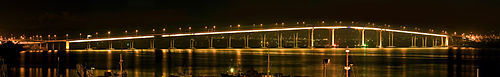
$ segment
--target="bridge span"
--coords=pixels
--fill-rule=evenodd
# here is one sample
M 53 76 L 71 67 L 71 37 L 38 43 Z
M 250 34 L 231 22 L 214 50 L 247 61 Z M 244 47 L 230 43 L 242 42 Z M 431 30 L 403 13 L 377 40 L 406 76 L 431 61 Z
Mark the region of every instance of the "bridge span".
M 57 44 L 63 48 L 68 50 L 79 49 L 103 49 L 102 45 L 103 46 L 107 46 L 104 49 L 162 49 L 167 48 L 158 46 L 167 46 L 172 49 L 178 48 L 182 48 L 175 45 L 180 44 L 185 45 L 190 45 L 186 48 L 204 48 L 196 45 L 202 44 L 207 45 L 205 48 L 233 48 L 232 45 L 241 44 L 239 48 L 265 48 L 269 47 L 274 48 L 304 48 L 327 47 L 347 46 L 354 47 L 368 47 L 366 41 L 370 42 L 370 45 L 377 45 L 374 47 L 383 48 L 395 48 L 394 41 L 403 41 L 401 40 L 395 40 L 394 35 L 396 33 L 405 34 L 409 34 L 409 37 L 399 37 L 402 38 L 409 39 L 408 42 L 409 46 L 396 46 L 399 47 L 447 47 L 449 43 L 449 36 L 442 34 L 429 33 L 403 30 L 370 27 L 354 26 L 316 26 L 314 27 L 296 27 L 284 28 L 262 29 L 242 30 L 226 31 L 222 31 L 190 33 L 162 34 L 156 34 L 132 36 L 88 39 L 81 39 L 73 40 L 44 42 L 45 43 L 50 43 Z M 356 36 L 360 36 L 360 38 L 351 38 L 354 39 L 358 39 L 355 45 L 339 45 L 338 39 L 344 39 L 338 34 L 336 30 L 341 30 L 343 29 L 350 29 L 358 31 L 359 35 L 353 35 Z M 135 40 L 139 40 L 141 39 L 146 39 L 149 44 L 149 47 L 137 48 L 134 45 Z M 370 34 L 376 34 L 376 39 L 372 38 L 368 41 L 365 37 L 365 31 L 371 31 Z M 258 38 L 251 37 L 250 33 L 260 33 Z M 92 47 L 92 42 L 99 42 L 98 44 L 101 48 Z M 251 47 L 248 43 L 257 44 L 261 47 Z M 322 38 L 316 38 L 314 37 L 329 35 L 328 39 Z M 213 45 L 221 45 L 222 42 L 227 47 L 216 47 Z M 307 37 L 300 37 L 299 33 L 306 33 Z M 199 43 L 202 41 L 199 37 L 205 37 L 204 43 Z M 159 40 L 168 41 L 168 43 L 159 43 Z M 180 43 L 176 43 L 176 40 L 189 40 L 187 41 L 180 41 Z M 277 45 L 272 47 L 268 44 L 272 43 Z M 241 37 L 237 37 L 233 34 L 240 34 Z M 234 43 L 235 39 L 242 43 Z M 321 33 L 314 30 L 323 30 Z M 274 35 L 265 35 L 274 32 Z M 122 47 L 116 47 L 118 43 Z M 317 46 L 320 42 L 323 45 Z M 45 46 L 50 49 L 49 45 Z M 329 30 L 326 33 L 324 30 Z M 276 37 L 274 38 L 267 38 L 269 37 Z M 327 45 L 323 43 L 329 43 Z M 216 37 L 221 36 L 223 37 Z M 122 42 L 115 42 L 120 41 Z

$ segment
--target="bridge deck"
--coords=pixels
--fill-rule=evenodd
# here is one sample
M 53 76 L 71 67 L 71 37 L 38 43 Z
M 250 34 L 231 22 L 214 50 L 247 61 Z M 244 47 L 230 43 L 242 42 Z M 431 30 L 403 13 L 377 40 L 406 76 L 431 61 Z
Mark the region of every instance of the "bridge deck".
M 320 26 L 316 27 L 302 27 L 286 28 L 268 29 L 248 30 L 227 31 L 213 32 L 207 32 L 193 33 L 189 33 L 169 34 L 164 34 L 160 36 L 163 37 L 175 37 L 188 36 L 207 35 L 227 34 L 244 33 L 263 32 L 282 31 L 302 30 L 315 29 L 341 29 L 348 28 L 355 29 L 372 30 L 376 30 L 394 32 L 405 33 L 414 34 L 425 35 L 443 37 L 447 37 L 447 35 L 439 34 L 427 33 L 421 32 L 407 31 L 392 29 L 375 28 L 371 27 L 367 27 L 349 26 Z M 107 38 L 93 39 L 77 40 L 73 40 L 69 41 L 70 43 L 83 42 L 103 41 L 120 40 L 138 39 L 149 38 L 154 38 L 154 35 L 149 35 L 145 36 L 139 36 L 121 37 Z

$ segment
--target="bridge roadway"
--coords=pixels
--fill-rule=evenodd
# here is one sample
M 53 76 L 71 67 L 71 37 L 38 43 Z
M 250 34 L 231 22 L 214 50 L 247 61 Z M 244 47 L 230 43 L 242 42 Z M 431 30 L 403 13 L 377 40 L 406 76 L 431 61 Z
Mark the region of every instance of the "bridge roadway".
M 391 29 L 377 28 L 371 27 L 349 26 L 318 26 L 314 27 L 301 27 L 283 28 L 265 29 L 245 30 L 227 31 L 211 32 L 189 33 L 167 34 L 158 34 L 139 36 L 118 37 L 106 38 L 86 39 L 80 40 L 76 40 L 50 41 L 50 40 L 43 43 L 65 43 L 65 49 L 69 49 L 71 43 L 93 42 L 100 41 L 105 41 L 122 40 L 143 39 L 159 37 L 165 37 L 163 38 L 174 37 L 192 36 L 209 35 L 231 34 L 243 33 L 247 33 L 266 32 L 287 31 L 302 30 L 312 30 L 309 37 L 309 43 L 308 47 L 314 47 L 314 40 L 313 34 L 314 36 L 314 30 L 320 29 L 324 29 L 331 30 L 332 34 L 331 35 L 332 39 L 334 39 L 335 35 L 335 29 L 352 29 L 361 30 L 362 32 L 361 37 L 362 35 L 361 41 L 362 39 L 361 45 L 365 46 L 365 40 L 364 33 L 365 35 L 365 30 L 372 30 L 380 32 L 379 37 L 380 35 L 379 40 L 382 41 L 382 32 L 384 31 L 389 32 L 390 36 L 389 37 L 389 47 L 393 47 L 394 37 L 393 32 L 412 34 L 439 37 L 441 38 L 441 45 L 439 46 L 443 47 L 448 46 L 448 41 L 449 39 L 447 35 L 430 33 L 419 32 Z M 417 42 L 416 37 L 412 37 L 412 47 L 417 46 L 416 43 Z M 249 37 L 245 36 L 245 48 L 249 47 L 248 46 L 248 38 Z M 422 45 L 426 47 L 427 47 L 427 38 L 424 39 L 426 40 L 422 40 Z M 282 40 L 282 36 L 280 33 L 279 39 L 280 47 L 282 46 Z M 331 46 L 335 46 L 335 41 L 336 40 L 331 40 Z M 213 43 L 212 39 L 211 38 L 210 45 L 211 48 Z M 379 47 L 382 48 L 382 42 L 379 42 Z M 151 47 L 154 49 L 154 41 Z M 231 41 L 231 37 L 229 37 L 229 44 Z M 438 43 L 435 43 L 434 46 L 437 46 Z M 192 47 L 192 43 L 190 43 L 190 47 Z M 231 48 L 230 43 L 228 47 L 229 48 Z M 111 45 L 109 49 L 113 49 Z M 131 48 L 133 49 L 133 42 Z M 298 37 L 295 37 L 295 42 L 297 38 Z M 294 47 L 296 47 L 296 44 L 294 44 Z M 263 40 L 265 41 L 265 37 Z M 265 44 L 261 46 L 265 46 Z

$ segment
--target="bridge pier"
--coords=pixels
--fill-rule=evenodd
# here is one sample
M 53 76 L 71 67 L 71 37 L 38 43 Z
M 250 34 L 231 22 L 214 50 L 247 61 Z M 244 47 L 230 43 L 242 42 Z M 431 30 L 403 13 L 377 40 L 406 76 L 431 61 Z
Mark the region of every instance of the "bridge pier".
M 308 48 L 314 48 L 314 26 L 311 30 L 310 37 L 310 47 Z
M 297 31 L 294 35 L 294 41 L 293 48 L 298 48 L 297 43 L 298 37 L 298 33 Z
M 440 42 L 441 40 L 441 47 L 445 46 L 444 45 L 443 37 L 439 37 L 441 38 Z
M 425 47 L 425 37 L 422 37 L 422 47 L 426 48 Z
M 175 43 L 174 45 L 175 41 L 175 38 L 171 38 L 170 45 L 169 49 L 175 49 Z
M 425 38 L 425 47 L 429 47 L 427 45 L 427 35 Z
M 432 37 L 433 45 L 433 47 L 437 47 L 437 45 L 436 38 L 434 37 Z
M 382 34 L 382 30 L 379 30 L 379 48 L 383 48 Z
M 109 49 L 112 50 L 113 50 L 113 46 L 112 41 L 109 41 Z
M 70 49 L 70 45 L 69 41 L 65 41 L 65 50 L 69 50 Z
M 189 46 L 190 44 L 189 48 L 191 49 L 195 49 L 195 45 L 194 47 L 195 43 L 194 44 L 195 40 L 191 38 L 190 41 L 190 42 Z
M 389 37 L 389 46 L 387 47 L 395 47 L 394 44 L 394 36 L 393 32 L 387 32 L 390 34 Z
M 411 46 L 409 47 L 414 47 L 414 38 L 413 34 L 410 35 L 411 39 Z
M 213 49 L 214 48 L 213 45 L 213 37 L 210 36 L 209 44 L 209 48 Z
M 365 41 L 365 36 L 364 38 L 365 34 L 365 30 L 363 28 L 361 32 L 362 37 L 361 42 L 362 40 L 361 45 L 363 47 L 365 47 L 366 46 Z
M 445 39 L 445 46 L 449 46 L 449 37 L 448 35 Z
M 128 49 L 135 49 L 134 46 L 134 40 L 130 40 L 130 48 Z
M 264 33 L 262 38 L 261 47 L 262 48 L 266 48 L 266 42 L 267 44 L 266 39 L 266 34 Z
M 332 47 L 336 47 L 335 40 L 335 29 L 331 29 L 331 45 Z
M 55 43 L 52 43 L 52 48 L 51 46 L 52 49 L 50 50 L 55 50 Z
M 228 43 L 227 48 L 232 48 L 232 45 L 231 47 L 232 44 L 231 42 L 232 40 L 231 41 L 232 37 L 230 34 L 228 38 Z
M 244 42 L 244 48 L 249 48 L 248 43 L 248 34 L 245 34 L 244 37 L 245 37 Z
M 42 49 L 42 43 L 39 43 L 41 44 L 37 44 L 39 45 L 39 49 Z
M 391 32 L 391 46 L 394 47 L 395 47 L 394 42 L 394 34 L 395 33 Z
M 415 41 L 414 45 L 415 47 L 419 47 L 417 44 L 418 38 L 420 37 L 414 36 L 414 43 Z
M 156 48 L 155 45 L 155 38 L 151 39 L 153 40 L 150 40 L 150 49 L 155 49 Z
M 87 42 L 87 47 L 86 48 L 87 50 L 91 50 L 92 49 L 91 46 L 90 42 Z
M 282 32 L 280 32 L 278 39 L 279 40 L 278 43 L 279 41 L 278 48 L 283 48 L 282 43 L 283 39 L 282 36 Z

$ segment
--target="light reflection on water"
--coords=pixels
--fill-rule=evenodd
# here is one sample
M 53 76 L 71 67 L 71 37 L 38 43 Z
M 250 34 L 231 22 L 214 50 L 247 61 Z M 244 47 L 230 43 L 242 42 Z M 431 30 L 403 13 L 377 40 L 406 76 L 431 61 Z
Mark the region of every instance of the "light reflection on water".
M 294 74 L 292 75 L 319 77 L 323 76 L 323 70 L 322 59 L 332 59 L 326 67 L 327 76 L 332 77 L 342 77 L 346 75 L 344 69 L 346 56 L 343 48 L 329 49 L 331 48 L 318 48 L 313 50 L 309 49 L 197 49 L 193 50 L 189 49 L 178 49 L 172 50 L 164 49 L 160 51 L 162 55 L 157 55 L 151 50 L 90 50 L 92 51 L 80 50 L 68 51 L 68 53 L 58 55 L 56 52 L 44 53 L 40 51 L 30 51 L 21 54 L 18 60 L 19 63 L 17 68 L 9 69 L 9 76 L 25 76 L 23 77 L 44 76 L 53 77 L 58 76 L 73 77 L 78 76 L 75 69 L 75 64 L 82 64 L 87 66 L 96 68 L 94 73 L 99 76 L 103 76 L 105 72 L 119 72 L 119 55 L 122 54 L 124 61 L 124 69 L 128 74 L 128 76 L 140 77 L 149 76 L 183 75 L 204 76 L 218 76 L 222 73 L 228 72 L 231 68 L 235 68 L 236 72 L 240 71 L 244 72 L 251 68 L 255 69 L 260 73 L 264 73 L 267 68 L 267 52 L 269 51 L 271 58 L 271 73 L 282 73 L 286 75 Z M 413 76 L 448 76 L 457 74 L 457 63 L 450 63 L 450 61 L 458 61 L 454 58 L 450 60 L 447 48 L 389 48 L 385 49 L 371 48 L 364 49 L 362 48 L 350 48 L 349 58 L 353 65 L 350 74 L 353 77 L 364 76 L 372 76 L 376 77 L 383 76 L 394 76 L 398 77 Z M 461 76 L 475 76 L 475 69 L 477 66 L 474 62 L 477 57 L 473 49 L 464 49 L 459 62 L 461 67 L 462 72 L 458 72 Z

